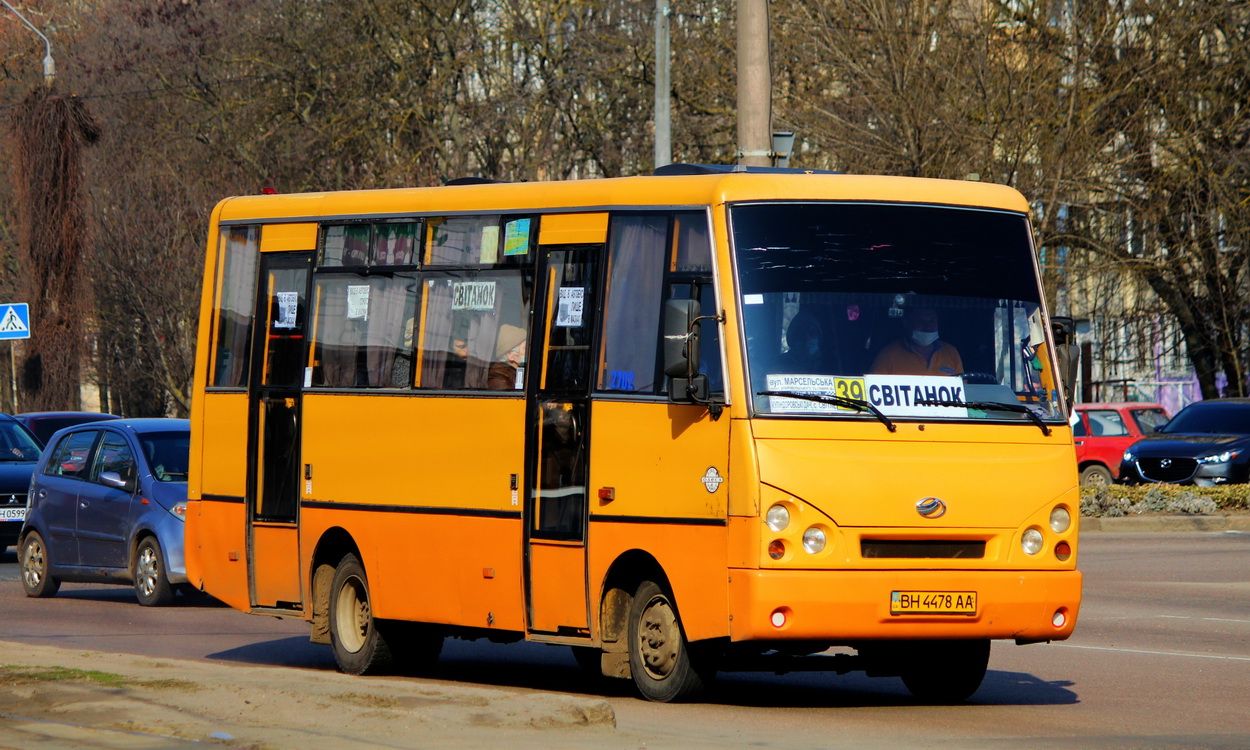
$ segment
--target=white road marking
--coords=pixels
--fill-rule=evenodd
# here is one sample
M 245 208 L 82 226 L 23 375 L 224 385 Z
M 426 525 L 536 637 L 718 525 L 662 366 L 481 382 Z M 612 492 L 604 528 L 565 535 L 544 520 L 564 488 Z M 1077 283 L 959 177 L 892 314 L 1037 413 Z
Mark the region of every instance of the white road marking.
M 1151 655 L 1173 656 L 1250 662 L 1250 656 L 1239 656 L 1189 653 L 1108 647 L 1088 646 L 1056 643 L 1051 645 L 1062 648 L 1067 648 Z

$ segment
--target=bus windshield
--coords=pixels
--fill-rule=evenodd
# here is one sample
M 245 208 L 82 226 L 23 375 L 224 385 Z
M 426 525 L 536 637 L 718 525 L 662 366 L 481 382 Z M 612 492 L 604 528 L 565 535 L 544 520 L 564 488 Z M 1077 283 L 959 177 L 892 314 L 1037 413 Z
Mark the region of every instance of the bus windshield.
M 813 201 L 739 204 L 729 208 L 754 414 L 881 419 L 995 420 L 1038 424 L 1063 418 L 1060 390 L 1055 383 L 1027 219 L 1018 212 L 894 204 Z

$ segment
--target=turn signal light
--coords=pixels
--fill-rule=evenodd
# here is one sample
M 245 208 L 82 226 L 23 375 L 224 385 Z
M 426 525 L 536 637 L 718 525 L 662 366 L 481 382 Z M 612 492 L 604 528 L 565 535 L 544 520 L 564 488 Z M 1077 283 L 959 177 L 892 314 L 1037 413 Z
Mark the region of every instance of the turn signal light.
M 774 540 L 769 544 L 768 551 L 769 556 L 774 560 L 779 560 L 785 555 L 785 546 L 783 541 L 779 540 Z
M 1055 548 L 1055 556 L 1060 561 L 1066 561 L 1070 558 L 1072 553 L 1070 545 L 1066 542 L 1059 542 Z

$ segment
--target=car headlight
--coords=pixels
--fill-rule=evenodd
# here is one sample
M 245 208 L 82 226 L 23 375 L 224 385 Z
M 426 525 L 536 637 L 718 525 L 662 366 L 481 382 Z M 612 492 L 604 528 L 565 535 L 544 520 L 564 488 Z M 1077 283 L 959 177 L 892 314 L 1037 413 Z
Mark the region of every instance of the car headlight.
M 1123 463 L 1131 463 L 1135 462 L 1136 458 L 1134 453 L 1130 450 L 1127 450 L 1123 453 L 1122 460 Z
M 769 508 L 766 514 L 766 522 L 769 528 L 775 532 L 780 532 L 786 528 L 790 521 L 790 515 L 788 509 L 780 504 L 775 504 Z
M 187 510 L 187 501 L 180 501 L 170 508 L 170 512 L 176 517 L 185 521 Z
M 1240 455 L 1241 450 L 1229 450 L 1219 454 L 1202 457 L 1197 459 L 1197 464 L 1227 463 Z
M 1029 555 L 1036 555 L 1042 550 L 1044 543 L 1044 539 L 1042 533 L 1037 528 L 1029 528 L 1023 534 L 1021 540 L 1022 548 L 1025 553 Z

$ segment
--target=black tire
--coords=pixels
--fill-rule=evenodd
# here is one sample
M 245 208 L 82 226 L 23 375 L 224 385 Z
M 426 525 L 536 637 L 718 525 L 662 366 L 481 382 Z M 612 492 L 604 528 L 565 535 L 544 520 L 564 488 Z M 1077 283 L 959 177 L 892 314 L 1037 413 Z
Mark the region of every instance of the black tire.
M 333 651 L 337 666 L 344 673 L 357 675 L 376 674 L 395 671 L 397 660 L 377 620 L 372 617 L 370 593 L 364 567 L 353 553 L 347 553 L 338 564 L 331 584 L 329 604 L 329 627 Z
M 173 602 L 174 592 L 169 580 L 159 545 L 154 537 L 148 537 L 143 539 L 137 547 L 132 566 L 134 588 L 139 604 L 143 606 L 165 606 Z
M 967 641 L 935 641 L 918 644 L 909 651 L 908 665 L 902 672 L 902 680 L 912 695 L 922 702 L 934 704 L 951 704 L 964 702 L 975 693 L 981 684 L 987 671 L 990 646 L 989 640 L 971 640 Z
M 1091 464 L 1081 471 L 1080 478 L 1080 484 L 1085 485 L 1103 486 L 1113 484 L 1114 478 L 1110 470 L 1106 467 L 1100 464 Z
M 45 598 L 55 596 L 62 582 L 49 574 L 50 563 L 46 545 L 39 532 L 31 531 L 24 537 L 19 550 L 19 557 L 21 565 L 21 580 L 26 597 Z
M 696 666 L 690 646 L 685 637 L 675 605 L 670 595 L 654 582 L 644 581 L 635 593 L 630 609 L 628 626 L 630 670 L 635 685 L 643 698 L 658 702 L 673 702 L 689 699 L 705 689 L 705 677 Z

